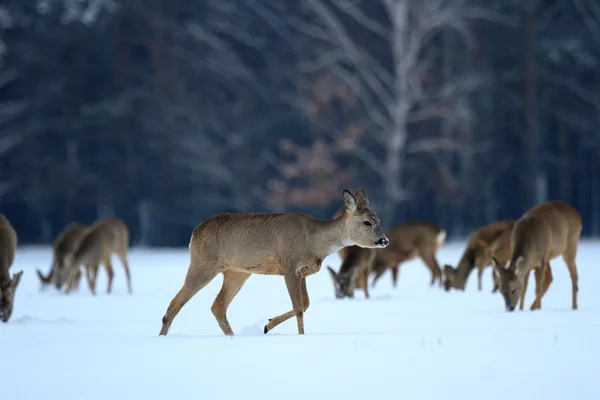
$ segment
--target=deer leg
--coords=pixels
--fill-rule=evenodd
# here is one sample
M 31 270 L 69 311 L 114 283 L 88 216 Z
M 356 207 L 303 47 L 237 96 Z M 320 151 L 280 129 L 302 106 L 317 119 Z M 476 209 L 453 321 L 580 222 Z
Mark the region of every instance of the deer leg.
M 88 287 L 90 291 L 94 297 L 96 295 L 95 286 L 95 277 L 97 269 L 97 265 L 90 264 L 86 264 L 85 267 L 87 283 L 88 283 Z
M 360 280 L 360 284 L 364 292 L 365 297 L 367 300 L 370 296 L 369 297 L 368 284 L 368 279 L 369 271 L 366 267 L 360 274 L 359 276 Z
M 547 262 L 543 262 L 541 267 L 535 271 L 536 275 L 536 297 L 529 310 L 536 310 L 542 308 L 542 297 L 544 296 L 552 282 L 553 278 L 549 263 Z
M 127 258 L 127 248 L 116 253 L 124 269 L 126 277 L 128 292 L 130 294 L 132 294 L 132 288 L 130 271 Z
M 211 310 L 224 334 L 227 335 L 234 335 L 226 316 L 227 309 L 233 299 L 238 293 L 251 274 L 244 272 L 229 270 L 223 272 L 223 280 L 222 287 L 215 300 L 211 308 Z
M 396 288 L 397 286 L 399 271 L 399 265 L 397 265 L 390 268 L 391 270 L 393 287 Z
M 78 267 L 77 270 L 74 276 L 72 281 L 73 283 L 73 290 L 78 290 L 79 288 L 80 283 L 82 274 L 80 269 Z
M 382 275 L 386 272 L 387 268 L 385 267 L 380 267 L 375 270 L 374 271 L 375 275 L 371 285 L 372 288 L 374 288 L 376 281 L 379 280 Z
M 107 294 L 110 294 L 112 291 L 112 286 L 114 275 L 114 271 L 111 262 L 111 257 L 109 253 L 103 260 L 103 264 L 107 273 L 108 280 L 107 289 Z
M 524 304 L 524 299 L 527 291 L 530 274 L 529 270 L 525 275 L 523 281 L 523 285 L 521 293 L 519 299 L 519 310 L 523 310 Z
M 577 248 L 579 236 L 575 236 L 574 238 L 569 240 L 569 242 L 567 246 L 567 250 L 563 254 L 563 260 L 567 266 L 572 284 L 572 309 L 577 311 L 578 307 L 577 297 L 578 293 L 578 273 L 575 261 L 577 252 Z
M 186 303 L 200 290 L 213 280 L 219 271 L 211 265 L 203 265 L 194 266 L 190 265 L 183 286 L 171 301 L 162 320 L 162 325 L 159 336 L 167 335 L 169 329 L 175 317 Z M 189 271 L 193 269 L 198 272 L 191 275 Z
M 424 249 L 426 250 L 419 250 L 419 254 L 421 259 L 426 265 L 430 271 L 432 275 L 431 281 L 430 282 L 430 286 L 433 286 L 436 280 L 439 279 L 439 285 L 442 286 L 442 273 L 438 263 L 435 257 L 435 250 Z
M 271 318 L 265 326 L 264 329 L 265 334 L 270 331 L 275 327 L 285 321 L 296 315 L 296 312 L 292 310 L 278 316 Z M 303 311 L 307 310 L 310 304 L 306 283 L 306 277 L 302 277 L 300 283 L 301 299 L 302 301 Z
M 478 290 L 481 291 L 482 291 L 482 279 L 484 271 L 484 267 L 482 266 L 478 266 Z

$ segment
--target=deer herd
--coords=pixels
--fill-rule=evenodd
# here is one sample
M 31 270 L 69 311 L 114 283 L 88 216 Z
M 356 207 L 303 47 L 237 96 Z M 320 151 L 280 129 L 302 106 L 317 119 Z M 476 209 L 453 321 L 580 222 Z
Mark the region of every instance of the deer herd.
M 355 289 L 362 288 L 365 298 L 369 299 L 369 277 L 373 275 L 372 288 L 385 271 L 390 270 L 394 288 L 397 284 L 400 264 L 419 257 L 431 274 L 430 286 L 438 285 L 446 291 L 455 290 L 464 291 L 468 276 L 476 266 L 478 273 L 478 289 L 482 291 L 482 278 L 485 267 L 493 267 L 493 292 L 500 292 L 507 311 L 513 311 L 518 304 L 522 311 L 530 273 L 534 271 L 536 288 L 531 310 L 542 308 L 542 299 L 553 281 L 550 261 L 561 255 L 566 264 L 572 284 L 572 309 L 577 310 L 578 277 L 575 260 L 582 227 L 581 217 L 577 210 L 563 201 L 549 201 L 533 207 L 516 220 L 497 221 L 476 230 L 469 239 L 456 268 L 446 264 L 442 270 L 435 255 L 445 242 L 447 231 L 433 223 L 416 221 L 400 224 L 388 232 L 382 230 L 378 216 L 370 207 L 368 197 L 362 188 L 353 194 L 346 189 L 341 193 L 342 206 L 330 220 L 321 220 L 302 213 L 223 213 L 205 220 L 193 230 L 189 244 L 190 264 L 181 287 L 169 304 L 163 317 L 159 335 L 166 335 L 174 319 L 188 301 L 219 274 L 223 275 L 222 286 L 210 308 L 224 335 L 234 335 L 227 317 L 227 309 L 251 274 L 282 275 L 290 297 L 292 309 L 270 319 L 263 329 L 265 334 L 294 316 L 299 334 L 304 334 L 304 315 L 310 304 L 305 278 L 320 271 L 325 257 L 337 252 L 343 263 L 338 271 L 326 266 L 332 279 L 336 298 L 353 297 Z M 53 286 L 67 294 L 79 289 L 83 267 L 90 292 L 96 296 L 96 280 L 100 263 L 104 266 L 108 278 L 107 293 L 111 293 L 114 273 L 110 258 L 115 253 L 124 268 L 129 295 L 132 291 L 128 259 L 129 233 L 124 221 L 112 218 L 99 220 L 91 226 L 71 222 L 54 241 L 51 268 L 47 274 L 36 271 L 43 289 Z M 11 318 L 15 295 L 23 270 L 10 276 L 9 270 L 14 261 L 18 235 L 5 215 L 0 214 L 0 320 L 6 322 Z

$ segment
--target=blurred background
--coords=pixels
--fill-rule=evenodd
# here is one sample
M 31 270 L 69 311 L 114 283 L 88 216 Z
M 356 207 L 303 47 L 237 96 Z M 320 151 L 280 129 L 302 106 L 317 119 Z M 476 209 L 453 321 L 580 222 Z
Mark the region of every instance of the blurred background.
M 584 237 L 600 234 L 600 3 L 594 0 L 42 0 L 4 0 L 0 5 L 0 210 L 10 218 L 22 244 L 50 243 L 69 221 L 90 222 L 115 215 L 128 223 L 134 246 L 187 246 L 191 232 L 202 220 L 221 212 L 301 211 L 326 220 L 339 208 L 342 189 L 364 187 L 386 230 L 407 220 L 429 220 L 441 224 L 452 238 L 464 237 L 483 224 L 506 218 L 517 218 L 529 207 L 550 199 L 563 199 L 578 208 L 584 218 Z

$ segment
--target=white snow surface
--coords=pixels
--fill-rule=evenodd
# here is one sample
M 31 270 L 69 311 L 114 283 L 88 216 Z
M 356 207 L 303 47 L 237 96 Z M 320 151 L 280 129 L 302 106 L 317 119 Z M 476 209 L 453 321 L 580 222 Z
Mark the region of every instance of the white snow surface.
M 197 294 L 176 317 L 167 336 L 158 337 L 164 311 L 184 280 L 189 260 L 188 249 L 162 250 L 131 249 L 129 255 L 134 293 L 128 296 L 123 271 L 117 257 L 112 257 L 115 276 L 112 295 L 106 295 L 106 272 L 100 268 L 97 297 L 92 297 L 83 278 L 78 292 L 67 296 L 52 289 L 42 292 L 34 268 L 49 269 L 51 248 L 19 247 L 11 272 L 24 271 L 10 322 L 0 325 L 0 396 L 3 400 L 80 399 L 283 399 L 487 399 L 600 399 L 600 375 L 597 368 L 600 357 L 600 270 L 595 263 L 600 252 L 600 241 L 581 240 L 577 261 L 579 273 L 579 310 L 571 310 L 571 281 L 561 257 L 552 261 L 554 281 L 544 299 L 542 311 L 528 311 L 534 296 L 535 279 L 531 278 L 524 311 L 506 312 L 501 295 L 491 293 L 491 267 L 485 270 L 483 291 L 477 291 L 476 271 L 470 275 L 466 291 L 445 293 L 440 287 L 429 287 L 430 274 L 419 259 L 402 265 L 398 287 L 393 289 L 389 271 L 378 283 L 367 301 L 358 289 L 354 299 L 336 300 L 326 264 L 338 269 L 340 261 L 336 253 L 329 256 L 320 272 L 306 279 L 311 302 L 305 316 L 305 336 L 298 335 L 295 317 L 263 335 L 263 327 L 269 318 L 292 309 L 282 276 L 252 275 L 228 309 L 228 317 L 236 336 L 224 336 L 209 309 L 222 284 L 221 274 Z M 448 243 L 437 252 L 440 265 L 457 263 L 465 242 Z

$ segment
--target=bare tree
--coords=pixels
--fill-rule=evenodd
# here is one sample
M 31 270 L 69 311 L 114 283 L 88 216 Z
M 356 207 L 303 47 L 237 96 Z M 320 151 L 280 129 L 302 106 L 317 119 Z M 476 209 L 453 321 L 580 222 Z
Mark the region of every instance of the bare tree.
M 25 135 L 14 127 L 12 123 L 19 118 L 28 105 L 26 101 L 9 100 L 0 103 L 0 159 L 4 158 L 13 149 L 24 140 Z M 8 71 L 1 67 L 0 72 L 0 91 L 8 84 L 17 78 L 18 74 L 12 70 Z M 0 199 L 11 190 L 14 184 L 10 177 L 0 176 Z M 0 166 L 2 165 L 2 161 L 0 161 Z
M 468 73 L 445 80 L 442 84 L 434 84 L 430 82 L 434 67 L 432 59 L 426 55 L 436 34 L 445 29 L 452 29 L 459 34 L 463 42 L 468 43 L 470 39 L 468 20 L 478 18 L 501 19 L 493 13 L 470 5 L 467 0 L 383 0 L 389 24 L 383 24 L 367 15 L 360 7 L 361 2 L 350 0 L 306 0 L 306 4 L 319 21 L 315 24 L 309 24 L 300 19 L 293 20 L 289 23 L 295 29 L 329 46 L 329 52 L 303 64 L 300 68 L 328 68 L 356 94 L 368 117 L 366 129 L 376 146 L 357 146 L 356 155 L 381 177 L 385 192 L 381 214 L 390 222 L 394 220 L 397 205 L 409 197 L 402 183 L 405 156 L 409 154 L 444 149 L 458 149 L 463 145 L 452 138 L 438 137 L 415 140 L 409 140 L 409 125 L 433 119 L 443 119 L 458 125 L 473 117 L 468 102 L 456 101 L 458 94 L 475 88 L 482 83 L 480 77 Z M 358 24 L 372 35 L 387 42 L 390 50 L 391 68 L 375 57 L 364 44 L 360 45 L 342 19 Z

